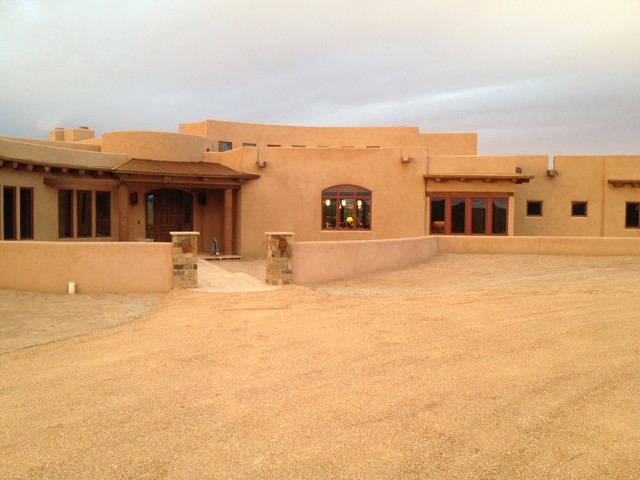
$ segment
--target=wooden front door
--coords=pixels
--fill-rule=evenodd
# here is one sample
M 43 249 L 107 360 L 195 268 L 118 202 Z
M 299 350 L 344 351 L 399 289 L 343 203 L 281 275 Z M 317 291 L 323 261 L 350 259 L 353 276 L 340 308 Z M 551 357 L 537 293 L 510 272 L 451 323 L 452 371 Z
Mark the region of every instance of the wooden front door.
M 179 190 L 169 189 L 165 189 L 152 192 L 147 195 L 147 237 L 160 242 L 171 242 L 170 231 L 193 231 L 193 199 L 192 195 Z

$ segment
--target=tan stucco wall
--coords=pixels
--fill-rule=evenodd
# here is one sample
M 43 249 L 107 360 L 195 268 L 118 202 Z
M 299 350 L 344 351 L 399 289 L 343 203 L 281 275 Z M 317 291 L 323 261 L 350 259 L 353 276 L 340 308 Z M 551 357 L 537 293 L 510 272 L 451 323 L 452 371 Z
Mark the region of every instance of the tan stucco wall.
M 516 235 L 591 236 L 640 237 L 639 229 L 625 229 L 625 202 L 640 202 L 640 189 L 629 186 L 616 188 L 608 183 L 607 179 L 640 179 L 640 156 L 555 156 L 554 167 L 558 176 L 546 176 L 547 165 L 540 160 L 534 160 L 521 162 L 524 174 L 533 174 L 537 177 L 528 184 L 519 185 L 516 190 Z M 527 201 L 543 201 L 543 215 L 539 217 L 526 217 Z M 574 201 L 587 201 L 587 217 L 571 217 L 571 206 Z
M 597 256 L 640 256 L 640 243 L 637 239 L 621 238 L 583 237 L 503 237 L 459 236 L 439 236 L 438 241 L 437 253 L 491 254 L 517 254 L 540 255 Z
M 625 238 L 571 237 L 495 237 L 473 236 L 433 236 L 427 237 L 386 240 L 339 242 L 294 242 L 293 269 L 293 284 L 309 285 L 381 271 L 401 268 L 427 261 L 437 253 L 474 254 L 550 255 L 599 256 L 640 256 L 640 244 L 637 240 Z
M 42 142 L 34 143 L 11 140 L 0 138 L 0 158 L 11 160 L 22 160 L 43 165 L 53 165 L 65 167 L 85 167 L 90 166 L 97 169 L 109 169 L 117 166 L 127 161 L 127 156 L 113 153 L 107 154 L 81 148 L 68 148 L 79 145 L 73 143 L 65 144 L 61 142 Z
M 237 244 L 243 255 L 249 258 L 260 258 L 264 252 L 264 231 L 294 231 L 298 241 L 309 241 L 366 240 L 420 236 L 425 234 L 425 212 L 424 175 L 426 167 L 426 149 L 409 149 L 412 161 L 408 163 L 401 163 L 402 149 L 381 148 L 377 149 L 279 148 L 264 150 L 262 160 L 266 161 L 266 168 L 258 168 L 255 164 L 255 149 L 247 149 L 247 154 L 242 158 L 230 157 L 234 166 L 242 171 L 261 175 L 261 179 L 244 182 L 238 198 L 239 216 Z M 366 188 L 372 192 L 372 229 L 368 231 L 321 230 L 321 191 L 333 186 L 350 184 Z
M 127 243 L 111 242 L 107 243 L 71 242 L 7 242 L 0 242 L 0 288 L 5 289 L 54 293 L 68 293 L 68 282 L 76 282 L 76 293 L 136 293 L 167 292 L 173 288 L 172 243 Z
M 283 147 L 301 146 L 306 147 L 362 148 L 371 147 L 428 147 L 431 154 L 449 154 L 472 155 L 477 153 L 477 133 L 434 133 L 422 134 L 417 127 L 311 127 L 255 124 L 208 120 L 200 122 L 180 124 L 179 132 L 210 137 L 214 142 L 217 151 L 219 141 L 232 142 L 234 148 L 240 148 L 246 143 L 254 144 L 261 148 L 271 144 Z
M 95 237 L 96 219 L 96 203 L 92 200 L 92 220 L 93 236 L 79 239 L 65 239 L 72 241 L 98 241 L 102 242 L 117 240 L 118 232 L 117 186 L 109 185 L 92 185 L 85 183 L 81 183 L 83 179 L 79 177 L 72 177 L 39 171 L 27 172 L 10 168 L 2 168 L 0 172 L 0 192 L 4 186 L 33 189 L 33 228 L 34 240 L 58 240 L 58 189 L 64 189 L 73 190 L 74 228 L 76 224 L 76 192 L 80 190 L 91 191 L 94 200 L 96 191 L 105 191 L 111 193 L 111 213 L 112 217 L 110 237 Z M 63 187 L 49 186 L 43 183 L 44 178 L 64 178 L 66 183 Z M 20 219 L 20 202 L 16 200 L 16 217 Z M 20 238 L 20 224 L 16 222 L 17 238 Z M 0 240 L 3 239 L 3 232 L 0 228 Z M 0 195 L 0 206 L 3 201 Z M 0 207 L 0 217 L 3 211 Z
M 213 143 L 210 139 L 193 135 L 163 132 L 139 131 L 119 131 L 106 133 L 101 137 L 101 147 L 103 152 L 127 154 L 129 158 L 152 159 L 156 160 L 194 162 L 201 161 L 203 153 L 213 150 Z
M 304 285 L 320 283 L 336 279 L 351 277 L 379 271 L 401 268 L 426 261 L 437 253 L 437 237 L 419 237 L 388 240 L 333 242 L 294 242 L 293 249 L 293 283 Z

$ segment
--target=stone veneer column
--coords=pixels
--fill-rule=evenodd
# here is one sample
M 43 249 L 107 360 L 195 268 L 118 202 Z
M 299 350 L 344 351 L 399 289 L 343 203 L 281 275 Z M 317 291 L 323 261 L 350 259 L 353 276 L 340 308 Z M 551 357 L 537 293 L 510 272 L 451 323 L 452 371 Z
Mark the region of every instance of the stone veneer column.
M 197 277 L 197 251 L 198 253 L 197 242 L 199 232 L 169 232 L 172 238 L 173 248 L 173 284 L 174 288 L 182 288 L 197 287 L 198 280 Z
M 266 232 L 267 238 L 266 267 L 266 283 L 273 285 L 291 284 L 293 262 L 292 253 L 294 232 Z

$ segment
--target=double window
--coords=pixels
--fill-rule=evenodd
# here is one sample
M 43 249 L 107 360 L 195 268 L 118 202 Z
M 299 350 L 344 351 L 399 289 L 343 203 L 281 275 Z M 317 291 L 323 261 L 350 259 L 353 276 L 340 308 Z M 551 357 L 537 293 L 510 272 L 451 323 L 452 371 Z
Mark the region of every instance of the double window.
M 508 197 L 489 196 L 488 197 L 455 195 L 430 198 L 430 234 L 458 235 L 507 235 Z
M 371 191 L 363 188 L 351 185 L 339 185 L 327 189 L 322 192 L 322 229 L 327 230 L 334 230 L 338 229 L 347 230 L 371 230 L 371 202 L 372 198 Z
M 58 234 L 60 238 L 74 238 L 74 231 L 77 238 L 97 237 L 111 237 L 111 192 L 80 190 L 76 191 L 70 190 L 58 190 Z M 94 230 L 94 215 L 95 217 L 95 233 Z M 74 209 L 75 211 L 75 226 L 74 223 Z
M 34 239 L 33 214 L 33 189 L 29 188 L 19 188 L 6 186 L 2 188 L 2 231 L 4 240 L 29 239 Z

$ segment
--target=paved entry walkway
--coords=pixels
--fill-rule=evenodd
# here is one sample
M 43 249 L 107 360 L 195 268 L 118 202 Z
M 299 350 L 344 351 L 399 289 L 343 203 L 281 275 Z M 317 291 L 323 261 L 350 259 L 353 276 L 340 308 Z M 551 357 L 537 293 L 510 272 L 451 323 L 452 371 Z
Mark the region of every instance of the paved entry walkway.
M 233 260 L 213 261 L 208 261 L 201 257 L 198 260 L 198 287 L 191 290 L 205 292 L 245 292 L 273 290 L 281 287 L 268 285 L 263 279 L 261 280 L 247 273 L 247 271 L 255 272 L 255 264 L 248 263 L 244 264 L 240 261 Z M 227 269 L 220 266 L 224 262 L 231 262 L 228 267 L 233 267 Z M 245 264 L 247 269 L 242 269 Z

